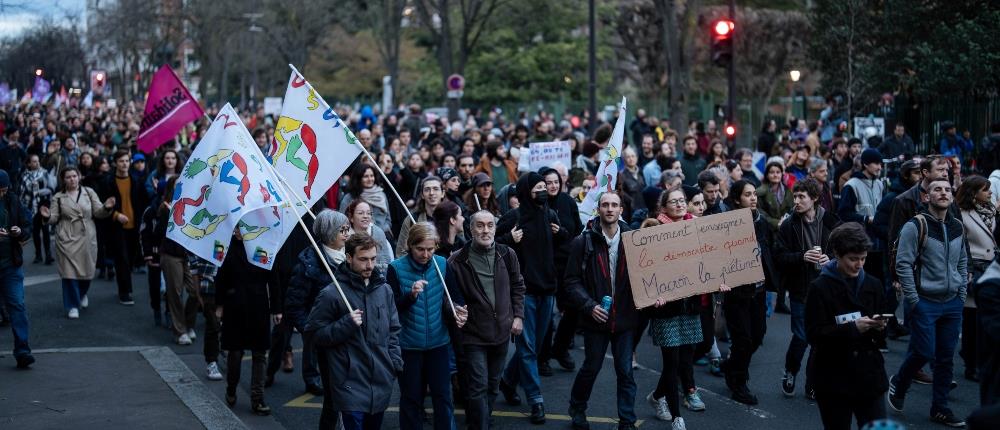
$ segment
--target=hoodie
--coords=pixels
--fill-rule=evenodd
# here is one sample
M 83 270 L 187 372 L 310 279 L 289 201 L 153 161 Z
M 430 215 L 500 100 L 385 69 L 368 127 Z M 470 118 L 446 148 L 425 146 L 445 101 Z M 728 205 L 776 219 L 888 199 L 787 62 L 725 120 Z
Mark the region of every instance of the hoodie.
M 905 223 L 900 232 L 896 257 L 896 275 L 901 285 L 904 297 L 909 306 L 914 306 L 920 299 L 941 303 L 949 302 L 958 296 L 963 302 L 966 298 L 968 274 L 968 260 L 962 223 L 949 211 L 943 221 L 936 218 L 925 209 L 921 213 L 926 221 L 926 236 L 922 244 L 919 239 L 919 221 L 915 218 Z
M 567 193 L 561 192 L 556 195 L 548 197 L 548 206 L 555 211 L 558 216 L 560 225 L 567 230 L 571 237 L 578 235 L 584 229 L 577 204 Z M 554 255 L 558 280 L 562 281 L 562 276 L 566 267 L 566 261 L 569 255 L 570 241 L 566 240 L 560 245 L 556 247 Z M 551 173 L 558 173 L 554 169 L 548 168 L 541 168 L 538 173 L 543 177 Z M 562 187 L 562 177 L 558 175 L 560 179 L 560 190 Z
M 570 232 L 560 224 L 558 214 L 549 207 L 547 198 L 540 205 L 533 200 L 532 187 L 545 180 L 539 173 L 529 172 L 519 179 L 516 186 L 520 207 L 503 215 L 497 224 L 496 241 L 514 249 L 519 261 L 524 263 L 520 266 L 526 287 L 526 294 L 543 296 L 556 294 L 556 279 L 558 275 L 555 264 L 555 249 L 570 238 Z M 520 228 L 524 233 L 520 242 L 515 242 L 511 233 L 515 227 Z M 561 227 L 554 234 L 549 224 L 556 224 Z

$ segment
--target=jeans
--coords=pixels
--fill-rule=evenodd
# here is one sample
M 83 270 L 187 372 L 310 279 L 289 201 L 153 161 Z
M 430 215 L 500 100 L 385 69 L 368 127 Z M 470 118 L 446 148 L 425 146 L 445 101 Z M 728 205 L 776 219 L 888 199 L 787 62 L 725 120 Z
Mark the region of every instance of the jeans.
M 864 398 L 834 394 L 817 393 L 817 403 L 825 430 L 852 430 L 851 422 L 852 416 L 856 417 L 858 428 L 862 428 L 866 423 L 887 417 L 884 396 L 880 395 Z
M 292 323 L 289 318 L 284 318 L 281 323 L 273 327 L 271 335 L 271 348 L 268 355 L 268 361 L 267 372 L 268 376 L 274 376 L 281 365 L 285 352 L 293 334 L 295 328 L 302 334 L 303 346 L 301 364 L 303 381 L 307 386 L 312 385 L 321 386 L 322 383 L 317 365 L 316 354 L 311 336 L 306 333 L 303 325 L 297 325 Z
M 31 351 L 29 345 L 29 316 L 24 301 L 24 287 L 23 282 L 24 278 L 22 268 L 7 266 L 0 269 L 0 298 L 9 316 L 14 340 L 14 347 L 13 354 L 15 358 L 31 356 Z
M 420 430 L 423 426 L 423 409 L 425 388 L 429 386 L 434 410 L 433 422 L 435 430 L 450 430 L 455 427 L 454 408 L 451 397 L 451 385 L 449 365 L 449 346 L 446 345 L 429 350 L 402 350 L 404 369 L 398 380 L 400 388 L 399 417 L 401 430 Z
M 791 318 L 791 330 L 793 335 L 790 341 L 785 358 L 785 370 L 793 375 L 797 375 L 801 367 L 801 362 L 809 345 L 807 341 L 805 325 L 805 303 L 792 299 L 790 300 Z M 806 368 L 806 388 L 811 387 L 810 382 L 812 375 L 813 351 L 810 347 Z
M 468 428 L 475 430 L 483 430 L 488 429 L 494 403 L 499 393 L 499 380 L 507 354 L 509 346 L 509 342 L 504 342 L 498 345 L 488 346 L 463 344 L 467 369 L 468 397 L 466 409 Z
M 906 356 L 896 376 L 896 396 L 903 397 L 908 389 L 916 372 L 929 362 L 933 362 L 933 390 L 931 414 L 948 411 L 948 402 L 947 398 L 953 376 L 953 358 L 962 322 L 962 312 L 964 303 L 958 296 L 945 303 L 933 302 L 922 298 L 910 309 L 908 321 L 911 332 L 909 346 Z
M 524 295 L 524 312 L 523 331 L 521 335 L 515 337 L 515 352 L 507 365 L 502 379 L 509 385 L 515 388 L 519 383 L 523 388 L 529 405 L 543 403 L 540 379 L 537 367 L 537 352 L 549 325 L 554 304 L 554 296 Z
M 636 417 L 634 408 L 637 389 L 633 374 L 632 364 L 634 331 L 630 330 L 618 333 L 609 333 L 589 330 L 585 330 L 583 336 L 585 351 L 585 357 L 584 362 L 575 378 L 571 391 L 570 402 L 570 408 L 574 410 L 585 411 L 597 377 L 601 369 L 610 342 L 617 379 L 616 389 L 617 393 L 617 405 L 619 421 L 623 423 L 635 423 Z
M 368 414 L 363 412 L 351 411 L 342 411 L 343 427 L 346 430 L 380 430 L 381 428 L 385 412 L 376 414 Z
M 62 279 L 62 286 L 64 310 L 68 311 L 74 308 L 79 309 L 81 306 L 81 298 L 87 295 L 92 280 Z

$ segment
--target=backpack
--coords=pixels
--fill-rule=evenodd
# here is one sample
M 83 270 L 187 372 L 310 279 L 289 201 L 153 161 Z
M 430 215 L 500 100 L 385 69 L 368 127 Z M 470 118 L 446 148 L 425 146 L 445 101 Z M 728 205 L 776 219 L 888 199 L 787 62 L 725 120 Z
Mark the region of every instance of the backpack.
M 926 240 L 927 232 L 927 222 L 923 214 L 918 214 L 913 217 L 917 220 L 918 230 L 918 239 L 917 258 L 915 262 L 915 267 L 919 262 L 919 258 Z M 891 245 L 889 253 L 889 275 L 890 279 L 895 279 L 896 269 L 896 259 L 900 237 L 898 237 Z M 915 272 L 914 280 L 919 288 L 919 274 Z

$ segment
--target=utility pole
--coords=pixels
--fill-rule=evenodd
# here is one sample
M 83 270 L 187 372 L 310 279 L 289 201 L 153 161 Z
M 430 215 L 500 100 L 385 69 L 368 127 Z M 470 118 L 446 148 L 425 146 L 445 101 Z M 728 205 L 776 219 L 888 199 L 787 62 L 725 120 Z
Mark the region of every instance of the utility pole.
M 596 15 L 595 0 L 589 0 L 589 84 L 588 88 L 589 94 L 589 112 L 590 118 L 588 122 L 588 134 L 592 137 L 597 125 L 596 90 Z

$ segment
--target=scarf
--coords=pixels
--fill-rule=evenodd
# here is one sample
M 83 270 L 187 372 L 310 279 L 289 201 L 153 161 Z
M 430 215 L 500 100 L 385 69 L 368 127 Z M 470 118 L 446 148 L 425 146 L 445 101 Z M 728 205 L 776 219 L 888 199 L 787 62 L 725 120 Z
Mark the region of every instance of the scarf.
M 782 183 L 770 185 L 771 190 L 774 195 L 776 199 L 776 204 L 780 207 L 783 203 L 786 190 Z
M 363 199 L 371 205 L 382 210 L 387 213 L 388 209 L 386 196 L 381 186 L 375 185 L 373 187 L 362 190 L 361 197 Z
M 339 264 L 343 263 L 346 259 L 346 254 L 343 248 L 339 250 L 331 248 L 324 244 L 322 247 L 325 253 L 334 263 Z
M 976 201 L 974 205 L 976 213 L 978 214 L 990 232 L 994 232 L 994 224 L 997 210 L 995 206 L 992 202 L 985 202 L 985 203 Z

